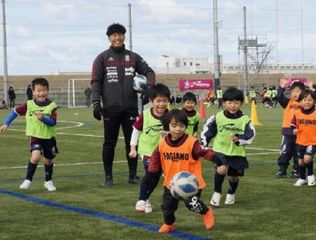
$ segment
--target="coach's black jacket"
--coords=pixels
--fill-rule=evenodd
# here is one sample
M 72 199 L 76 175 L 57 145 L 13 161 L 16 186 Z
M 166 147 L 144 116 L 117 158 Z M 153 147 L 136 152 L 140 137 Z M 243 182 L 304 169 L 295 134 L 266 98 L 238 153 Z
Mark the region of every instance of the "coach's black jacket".
M 147 77 L 148 86 L 152 86 L 155 82 L 155 73 L 142 58 L 137 54 L 128 50 L 127 51 L 124 46 L 121 48 L 115 48 L 111 47 L 97 56 L 93 64 L 91 86 L 92 84 L 92 102 L 99 102 L 102 100 L 104 110 L 133 111 L 137 111 L 137 95 L 133 88 L 133 78 L 136 73 L 144 75 Z

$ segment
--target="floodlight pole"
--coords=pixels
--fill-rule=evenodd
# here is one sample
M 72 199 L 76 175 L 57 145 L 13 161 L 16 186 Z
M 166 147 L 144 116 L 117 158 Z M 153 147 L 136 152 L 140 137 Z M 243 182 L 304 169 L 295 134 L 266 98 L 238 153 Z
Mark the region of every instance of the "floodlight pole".
M 3 34 L 3 85 L 4 99 L 8 104 L 8 96 L 7 92 L 8 88 L 8 75 L 7 56 L 7 48 L 6 29 L 6 24 L 5 5 L 5 0 L 2 0 L 2 16 Z
M 129 50 L 131 51 L 133 50 L 132 39 L 132 22 L 131 7 L 132 7 L 131 3 L 128 4 L 128 8 L 129 24 L 128 26 L 129 30 Z
M 217 0 L 213 0 L 213 25 L 214 43 L 214 86 L 215 93 L 220 83 L 220 59 L 219 52 L 218 33 L 219 23 L 218 18 L 218 14 L 217 9 L 218 11 L 217 4 Z
M 244 35 L 243 44 L 244 62 L 244 69 L 243 86 L 243 92 L 245 97 L 247 95 L 248 87 L 248 67 L 247 58 L 247 54 L 248 48 L 247 50 L 248 45 L 247 34 L 247 30 L 246 13 L 246 8 L 244 5 L 243 10 L 243 23 Z

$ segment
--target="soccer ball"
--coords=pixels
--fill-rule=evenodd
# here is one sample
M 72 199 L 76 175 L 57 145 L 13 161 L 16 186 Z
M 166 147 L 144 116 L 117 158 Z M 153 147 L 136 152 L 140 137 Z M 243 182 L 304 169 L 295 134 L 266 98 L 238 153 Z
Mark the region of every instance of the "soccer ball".
M 146 76 L 142 75 L 136 75 L 133 79 L 133 87 L 136 92 L 138 92 L 143 93 L 146 88 L 147 84 L 147 80 Z
M 184 200 L 189 198 L 192 197 L 198 193 L 198 181 L 196 177 L 192 174 L 190 172 L 182 171 L 174 175 L 174 176 L 171 180 L 170 187 L 170 191 L 173 197 L 179 200 Z

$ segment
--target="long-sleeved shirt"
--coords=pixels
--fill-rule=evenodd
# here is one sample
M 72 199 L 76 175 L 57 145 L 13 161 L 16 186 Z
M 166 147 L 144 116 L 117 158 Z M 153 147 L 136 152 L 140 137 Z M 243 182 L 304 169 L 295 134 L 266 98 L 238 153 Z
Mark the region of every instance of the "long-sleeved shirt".
M 125 47 L 117 48 L 110 47 L 110 48 L 99 54 L 94 61 L 93 65 L 91 85 L 92 85 L 91 92 L 91 98 L 92 102 L 99 102 L 102 98 L 103 107 L 104 109 L 130 111 L 128 110 L 137 111 L 137 94 L 133 88 L 133 78 L 136 73 L 144 75 L 147 77 L 147 86 L 151 86 L 155 84 L 155 73 L 139 55 L 135 53 L 125 49 Z
M 204 147 L 207 147 L 212 138 L 213 138 L 218 134 L 217 129 L 217 125 L 216 121 L 215 116 L 213 116 L 209 118 L 205 124 L 201 133 L 201 142 Z M 247 145 L 252 143 L 254 139 L 255 135 L 255 129 L 252 123 L 250 121 L 245 127 L 244 133 L 242 134 L 238 134 L 234 135 L 239 139 L 234 143 L 237 145 Z M 239 118 L 244 114 L 240 111 L 239 110 L 236 114 L 232 114 L 225 110 L 224 109 L 224 114 L 226 118 L 235 119 Z

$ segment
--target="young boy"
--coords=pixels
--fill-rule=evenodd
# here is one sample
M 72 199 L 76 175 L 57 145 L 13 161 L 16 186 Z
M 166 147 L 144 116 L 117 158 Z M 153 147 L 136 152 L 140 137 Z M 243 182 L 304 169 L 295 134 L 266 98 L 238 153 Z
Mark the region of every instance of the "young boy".
M 276 174 L 277 177 L 282 177 L 286 176 L 286 172 L 290 161 L 292 157 L 294 161 L 292 173 L 287 176 L 292 177 L 299 177 L 298 170 L 298 160 L 296 152 L 296 136 L 294 135 L 290 125 L 291 125 L 291 121 L 294 115 L 299 109 L 303 94 L 305 90 L 305 85 L 298 81 L 293 83 L 289 86 L 289 79 L 285 78 L 280 78 L 280 86 L 278 90 L 276 98 L 279 103 L 284 109 L 282 128 L 281 132 L 282 134 L 281 152 L 278 159 L 278 163 L 279 169 Z M 290 88 L 290 99 L 285 96 L 284 94 L 286 87 L 291 87 Z
M 197 137 L 197 134 L 199 122 L 199 115 L 195 109 L 196 104 L 197 102 L 196 95 L 191 92 L 188 92 L 184 94 L 182 101 L 183 105 L 182 104 L 182 109 L 185 113 L 187 116 L 189 123 L 187 128 L 186 133 L 195 137 Z
M 300 178 L 296 181 L 295 186 L 301 186 L 306 184 L 306 182 L 308 186 L 316 186 L 315 177 L 313 173 L 313 158 L 315 154 L 316 150 L 316 113 L 315 108 L 316 98 L 312 90 L 306 90 L 303 96 L 302 101 L 302 106 L 300 110 L 296 112 L 292 120 L 291 126 L 293 130 L 293 134 L 297 136 L 296 140 L 297 148 L 299 159 L 299 170 Z M 307 169 L 307 182 L 306 179 L 306 167 Z
M 232 87 L 226 90 L 223 95 L 224 110 L 219 112 L 214 116 L 210 117 L 206 122 L 201 133 L 202 143 L 206 148 L 214 136 L 213 146 L 213 150 L 215 153 L 214 160 L 217 166 L 214 178 L 214 192 L 210 202 L 211 205 L 215 206 L 219 206 L 221 197 L 223 181 L 226 175 L 230 176 L 229 182 L 230 186 L 226 198 L 225 204 L 235 204 L 235 193 L 237 189 L 239 181 L 239 177 L 244 175 L 244 169 L 248 167 L 248 162 L 246 158 L 245 145 L 251 144 L 255 136 L 255 130 L 248 116 L 244 114 L 240 109 L 244 100 L 244 95 L 239 89 Z
M 184 201 L 186 207 L 191 211 L 199 213 L 203 216 L 204 225 L 207 230 L 211 229 L 214 225 L 214 219 L 213 210 L 209 208 L 200 200 L 200 196 L 205 184 L 202 174 L 202 165 L 199 158 L 202 157 L 211 160 L 214 154 L 212 151 L 203 149 L 197 139 L 185 133 L 188 125 L 188 120 L 184 112 L 179 109 L 173 109 L 162 117 L 162 123 L 164 130 L 169 132 L 160 142 L 152 154 L 148 169 L 148 174 L 154 175 L 162 171 L 165 177 L 163 185 L 164 185 L 163 203 L 162 203 L 161 207 L 164 219 L 164 223 L 159 230 L 159 232 L 168 233 L 175 230 L 174 221 L 175 223 L 175 211 L 177 210 L 179 201 L 170 194 L 170 181 L 174 175 L 181 171 L 187 171 L 193 174 L 197 177 L 199 185 L 199 190 L 198 194 Z M 180 156 L 186 156 L 185 159 Z
M 170 96 L 170 90 L 166 85 L 162 84 L 156 84 L 150 89 L 149 96 L 149 100 L 152 106 L 151 108 L 144 110 L 142 114 L 137 118 L 133 126 L 133 130 L 130 144 L 131 146 L 131 150 L 129 154 L 130 157 L 135 158 L 137 155 L 137 151 L 136 147 L 138 144 L 138 153 L 141 157 L 143 161 L 144 167 L 146 172 L 144 177 L 142 180 L 140 187 L 139 199 L 136 204 L 135 209 L 138 211 L 148 213 L 152 212 L 152 206 L 148 200 L 152 192 L 159 182 L 160 174 L 156 174 L 156 175 L 149 178 L 147 172 L 148 166 L 150 159 L 151 154 L 159 142 L 161 137 L 161 133 L 163 129 L 160 119 L 160 117 L 168 111 L 167 107 L 169 102 Z M 152 184 L 148 184 L 149 181 Z
M 56 189 L 52 181 L 53 167 L 53 160 L 58 152 L 55 137 L 56 134 L 55 129 L 57 118 L 57 107 L 56 103 L 48 99 L 49 85 L 48 81 L 44 78 L 37 78 L 32 81 L 32 87 L 34 98 L 34 100 L 29 100 L 25 103 L 15 108 L 9 115 L 4 123 L 0 128 L 0 133 L 4 133 L 10 125 L 13 120 L 18 116 L 25 116 L 26 120 L 26 135 L 30 137 L 31 159 L 28 164 L 26 177 L 24 181 L 20 186 L 20 189 L 27 189 L 30 187 L 37 165 L 41 158 L 42 153 L 44 157 L 45 171 L 45 178 L 44 187 L 49 191 L 55 191 Z

